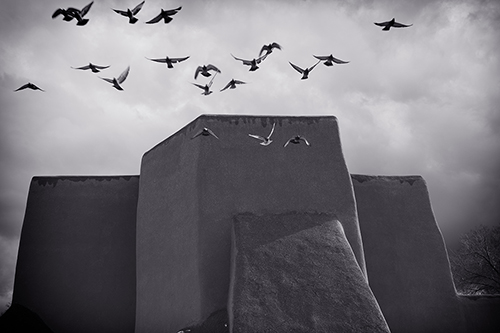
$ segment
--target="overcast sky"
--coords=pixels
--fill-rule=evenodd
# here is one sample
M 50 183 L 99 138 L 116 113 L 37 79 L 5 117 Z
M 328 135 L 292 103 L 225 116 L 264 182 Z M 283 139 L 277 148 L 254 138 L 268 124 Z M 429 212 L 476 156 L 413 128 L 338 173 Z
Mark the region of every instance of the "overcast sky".
M 434 1 L 368 1 L 222 1 L 147 0 L 134 26 L 110 9 L 134 8 L 141 0 L 96 0 L 86 17 L 91 20 L 85 27 L 50 16 L 59 7 L 84 7 L 88 0 L 3 0 L 0 15 L 0 230 L 0 307 L 11 298 L 16 258 L 29 184 L 32 176 L 138 174 L 143 153 L 202 114 L 289 115 L 333 115 L 338 118 L 345 157 L 351 173 L 382 175 L 422 175 L 427 182 L 436 219 L 448 244 L 453 244 L 460 234 L 479 224 L 494 225 L 500 223 L 500 67 L 500 2 L 494 0 Z M 214 80 L 211 95 L 205 96 L 192 83 L 208 83 L 208 78 L 193 78 L 196 66 L 212 63 L 223 71 Z M 289 65 L 289 61 L 303 68 L 314 65 L 313 55 L 332 55 L 351 63 L 329 67 L 318 64 L 306 81 Z M 230 56 L 251 59 L 258 56 L 261 46 L 277 41 L 284 49 L 274 51 L 254 73 Z M 183 7 L 169 24 L 144 24 L 163 10 L 179 7 Z M 129 65 L 131 71 L 120 92 L 98 77 L 116 78 Z M 393 19 L 414 26 L 385 32 L 372 23 Z M 171 69 L 145 59 L 167 57 L 191 57 Z M 72 69 L 90 63 L 112 66 L 98 74 Z M 233 78 L 248 82 L 234 90 L 219 91 Z M 46 91 L 13 91 L 30 81 Z

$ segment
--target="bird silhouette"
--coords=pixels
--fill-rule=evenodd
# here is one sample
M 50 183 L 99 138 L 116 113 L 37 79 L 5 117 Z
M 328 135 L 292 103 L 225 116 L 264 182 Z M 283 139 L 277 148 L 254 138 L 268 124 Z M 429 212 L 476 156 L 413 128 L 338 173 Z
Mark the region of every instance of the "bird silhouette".
M 18 91 L 26 89 L 39 90 L 43 92 L 45 91 L 34 84 L 30 82 L 29 82 L 27 83 L 15 90 L 13 91 Z
M 149 60 L 156 62 L 162 63 L 166 63 L 167 68 L 173 68 L 173 64 L 176 63 L 178 63 L 186 60 L 190 57 L 189 56 L 178 58 L 169 58 L 168 56 L 164 58 L 159 58 L 155 59 L 147 58 Z
M 157 16 L 146 22 L 148 24 L 153 24 L 158 22 L 162 20 L 163 19 L 165 24 L 166 24 L 172 21 L 172 16 L 178 13 L 182 8 L 182 6 L 179 7 L 175 9 L 167 10 L 165 10 L 161 9 L 161 12 Z
M 204 136 L 210 136 L 210 135 L 216 138 L 217 139 L 219 139 L 219 137 L 210 129 L 206 127 L 204 127 L 204 128 L 195 134 L 191 139 L 193 139 L 201 135 Z
M 310 144 L 305 137 L 304 137 L 300 135 L 296 135 L 288 140 L 284 145 L 285 148 L 289 143 L 295 144 L 299 144 L 302 140 L 307 146 L 310 146 Z
M 208 71 L 212 70 L 216 72 L 217 73 L 221 73 L 221 71 L 215 66 L 211 64 L 207 64 L 209 65 L 198 66 L 195 72 L 194 78 L 196 79 L 199 73 L 200 74 L 206 77 L 212 76 L 210 75 L 212 74 Z
M 204 90 L 202 94 L 203 95 L 210 95 L 213 91 L 210 90 L 210 88 L 212 85 L 213 81 L 217 74 L 216 72 L 208 84 L 204 85 L 204 86 L 199 84 L 193 83 L 192 84 Z
M 267 45 L 263 45 L 259 53 L 259 56 L 261 56 L 263 52 L 266 52 L 266 55 L 270 54 L 275 48 L 280 50 L 283 48 L 278 43 L 274 42 L 272 43 Z
M 124 82 L 128 75 L 129 74 L 130 66 L 129 66 L 120 74 L 121 75 L 117 78 L 108 79 L 110 78 L 105 78 L 99 77 L 102 79 L 114 85 L 112 86 L 118 90 L 123 90 L 123 88 L 119 85 Z
M 231 54 L 233 57 L 235 59 L 243 62 L 244 66 L 245 65 L 251 66 L 250 67 L 249 71 L 254 71 L 258 69 L 259 67 L 256 65 L 259 64 L 267 57 L 267 54 L 263 55 L 256 59 L 255 58 L 251 60 L 247 60 L 235 57 L 235 56 Z
M 237 84 L 246 84 L 246 82 L 241 81 L 233 79 L 231 79 L 227 85 L 222 89 L 220 90 L 221 92 L 229 88 L 230 89 L 235 89 Z
M 308 68 L 303 69 L 296 65 L 290 62 L 289 62 L 292 67 L 297 71 L 302 74 L 302 80 L 307 79 L 309 74 L 316 66 L 320 61 L 319 59 L 318 62 L 312 66 Z
M 274 141 L 270 139 L 274 131 L 275 127 L 275 123 L 273 123 L 272 129 L 267 137 L 259 136 L 261 135 L 248 134 L 249 136 L 262 141 L 260 144 L 261 145 L 266 146 L 272 143 Z
M 399 23 L 395 21 L 395 18 L 392 19 L 392 20 L 384 22 L 376 23 L 374 23 L 375 25 L 385 27 L 381 30 L 385 31 L 389 31 L 391 27 L 396 28 L 400 28 L 409 27 L 413 25 L 414 24 L 407 25 Z
M 93 4 L 94 1 L 93 1 L 87 5 L 80 10 L 73 7 L 68 7 L 67 9 L 59 8 L 53 13 L 52 17 L 53 19 L 62 14 L 63 16 L 63 20 L 67 21 L 71 21 L 74 17 L 78 22 L 77 23 L 78 26 L 82 26 L 87 24 L 89 20 L 83 18 L 88 12 Z
M 142 2 L 132 9 L 128 9 L 125 11 L 121 10 L 113 9 L 112 10 L 121 15 L 129 18 L 129 22 L 130 24 L 134 24 L 139 20 L 135 17 L 141 9 L 142 9 L 143 4 L 144 6 L 145 1 L 142 1 Z
M 100 70 L 109 68 L 111 66 L 101 66 L 95 65 L 91 63 L 88 64 L 88 65 L 80 67 L 74 68 L 76 67 L 71 67 L 74 69 L 82 70 L 86 70 L 90 69 L 93 73 L 97 73 L 101 71 Z
M 333 63 L 340 64 L 345 64 L 350 62 L 348 61 L 344 61 L 334 57 L 333 56 L 331 53 L 329 56 L 319 56 L 313 55 L 315 58 L 321 60 L 319 61 L 324 61 L 324 65 L 327 66 L 333 66 Z

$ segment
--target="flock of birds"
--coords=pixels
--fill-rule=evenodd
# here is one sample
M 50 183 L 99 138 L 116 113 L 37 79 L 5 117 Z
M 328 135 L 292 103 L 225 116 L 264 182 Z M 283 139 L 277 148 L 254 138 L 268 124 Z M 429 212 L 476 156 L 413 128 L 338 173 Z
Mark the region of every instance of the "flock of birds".
M 56 9 L 52 16 L 53 20 L 61 16 L 63 20 L 69 22 L 75 20 L 77 26 L 85 26 L 90 20 L 85 17 L 90 10 L 94 2 L 93 1 L 81 9 L 72 7 Z M 241 61 L 243 65 L 250 67 L 248 71 L 256 71 L 261 63 L 276 49 L 281 50 L 282 46 L 275 42 L 265 45 L 263 45 L 259 52 L 259 56 L 250 60 L 239 58 L 231 54 L 235 60 Z M 304 80 L 308 78 L 312 70 L 321 62 L 326 66 L 332 66 L 335 64 L 346 64 L 350 62 L 336 58 L 332 54 L 324 56 L 319 56 L 313 55 L 318 61 L 310 67 L 303 68 L 289 62 L 292 68 L 302 75 L 300 79 Z M 211 89 L 214 79 L 221 70 L 212 64 L 198 66 L 195 71 L 194 76 L 195 81 L 200 73 L 204 77 L 212 77 L 208 83 L 204 85 L 196 83 L 191 83 L 195 86 L 203 90 L 202 95 L 209 95 L 213 92 Z M 172 17 L 182 10 L 182 6 L 174 9 L 164 10 L 163 7 L 158 15 L 145 22 L 147 24 L 154 24 L 162 21 L 166 24 L 172 21 Z M 127 17 L 130 24 L 134 24 L 138 22 L 136 15 L 140 12 L 146 1 L 143 1 L 132 9 L 128 8 L 126 10 L 112 9 L 117 14 Z M 103 80 L 111 84 L 116 90 L 123 90 L 122 84 L 128 76 L 130 69 L 130 65 L 117 77 L 108 78 L 100 77 Z M 189 56 L 181 57 L 167 57 L 161 58 L 146 58 L 151 61 L 165 64 L 168 69 L 174 68 L 173 64 L 177 64 L 190 58 Z M 383 27 L 382 31 L 388 31 L 392 28 L 403 28 L 412 26 L 412 24 L 408 25 L 396 22 L 394 18 L 392 20 L 373 24 Z M 94 73 L 98 73 L 102 70 L 109 68 L 111 66 L 101 66 L 90 63 L 87 65 L 73 68 L 79 70 L 90 70 Z M 247 83 L 240 80 L 232 79 L 220 90 L 220 92 L 230 89 L 234 89 L 239 85 Z M 45 91 L 33 83 L 29 82 L 13 91 L 18 91 L 26 89 Z M 211 72 L 214 72 L 213 77 Z

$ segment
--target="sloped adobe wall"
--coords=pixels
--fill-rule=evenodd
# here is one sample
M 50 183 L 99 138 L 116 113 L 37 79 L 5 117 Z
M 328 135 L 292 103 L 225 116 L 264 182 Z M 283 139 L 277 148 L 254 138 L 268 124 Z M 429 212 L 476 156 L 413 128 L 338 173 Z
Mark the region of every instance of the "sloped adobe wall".
M 135 237 L 136 211 L 139 176 L 113 176 L 109 177 L 34 177 L 31 183 L 18 255 L 13 297 L 13 303 L 19 304 L 33 311 L 55 332 L 133 332 L 135 319 Z

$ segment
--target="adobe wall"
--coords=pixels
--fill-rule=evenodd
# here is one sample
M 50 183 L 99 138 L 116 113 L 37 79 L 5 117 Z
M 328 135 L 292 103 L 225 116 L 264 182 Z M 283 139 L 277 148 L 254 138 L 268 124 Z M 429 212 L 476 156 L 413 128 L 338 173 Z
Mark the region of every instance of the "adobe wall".
M 55 332 L 133 332 L 135 319 L 135 237 L 136 211 L 139 177 L 135 176 L 85 177 L 34 177 L 31 182 L 19 248 L 13 295 L 13 303 L 22 305 L 35 312 Z
M 336 216 L 342 224 L 358 263 L 364 272 L 365 266 L 352 185 L 342 152 L 336 117 L 268 117 L 246 116 L 201 116 L 165 141 L 143 155 L 139 193 L 137 229 L 137 276 L 138 280 L 136 332 L 151 332 L 160 328 L 171 332 L 207 317 L 211 313 L 226 306 L 229 284 L 231 226 L 233 217 L 238 213 L 277 214 L 291 211 L 328 213 Z M 247 134 L 268 135 L 274 121 L 276 125 L 272 145 L 264 146 Z M 312 146 L 290 144 L 285 149 L 282 144 L 297 134 L 304 135 Z M 220 140 L 211 136 L 190 138 L 204 126 L 213 130 Z

